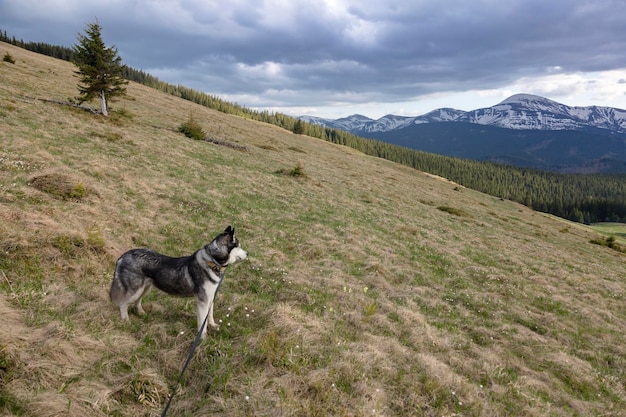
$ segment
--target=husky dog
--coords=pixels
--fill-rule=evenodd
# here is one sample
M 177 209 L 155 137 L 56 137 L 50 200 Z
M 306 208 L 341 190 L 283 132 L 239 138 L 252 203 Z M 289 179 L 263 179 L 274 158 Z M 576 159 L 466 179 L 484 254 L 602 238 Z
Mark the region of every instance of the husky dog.
M 138 315 L 144 313 L 141 303 L 141 299 L 153 285 L 163 291 L 172 295 L 186 297 L 195 297 L 199 332 L 203 325 L 204 321 L 208 314 L 208 324 L 214 329 L 218 328 L 213 317 L 213 309 L 214 299 L 218 288 L 225 275 L 225 268 L 236 261 L 246 259 L 248 254 L 241 248 L 234 229 L 229 225 L 225 230 L 206 245 L 190 256 L 174 258 L 163 255 L 149 249 L 133 249 L 126 252 L 118 259 L 110 292 L 110 299 L 119 307 L 122 320 L 128 320 L 128 307 L 135 303 Z M 206 326 L 202 330 L 202 338 L 206 337 Z

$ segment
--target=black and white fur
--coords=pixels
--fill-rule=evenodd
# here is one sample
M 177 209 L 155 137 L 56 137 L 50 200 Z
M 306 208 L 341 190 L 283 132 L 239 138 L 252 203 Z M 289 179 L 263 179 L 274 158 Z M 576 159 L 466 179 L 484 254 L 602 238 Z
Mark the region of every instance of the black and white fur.
M 222 233 L 192 255 L 184 257 L 169 257 L 148 249 L 133 249 L 126 252 L 118 259 L 110 292 L 110 299 L 119 307 L 122 320 L 128 320 L 128 306 L 135 304 L 138 315 L 145 314 L 140 300 L 153 285 L 168 294 L 185 297 L 195 297 L 199 332 L 208 313 L 208 325 L 215 329 L 219 327 L 213 319 L 213 305 L 217 290 L 224 277 L 226 267 L 234 262 L 247 258 L 247 252 L 241 248 L 234 229 L 229 225 Z M 202 338 L 206 337 L 206 326 L 202 332 Z

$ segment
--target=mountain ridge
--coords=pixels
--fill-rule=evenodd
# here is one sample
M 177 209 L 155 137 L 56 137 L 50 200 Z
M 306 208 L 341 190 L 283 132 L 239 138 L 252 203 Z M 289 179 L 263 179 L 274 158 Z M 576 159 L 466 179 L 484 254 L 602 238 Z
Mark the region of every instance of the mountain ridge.
M 420 116 L 414 117 L 387 115 L 375 120 L 359 115 L 334 120 L 302 116 L 301 120 L 347 131 L 353 134 L 415 149 L 450 156 L 480 160 L 568 173 L 626 173 L 626 110 L 616 108 L 597 106 L 582 107 L 570 106 L 539 96 L 528 94 L 514 94 L 494 106 L 467 111 L 450 108 L 439 108 Z M 502 154 L 496 150 L 506 150 Z
M 337 119 L 320 118 L 313 116 L 299 116 L 301 120 L 311 123 L 348 130 L 353 133 L 360 132 L 384 132 L 405 127 L 412 124 L 432 123 L 445 121 L 456 122 L 466 122 L 484 125 L 488 125 L 519 130 L 575 130 L 593 127 L 626 134 L 626 110 L 617 108 L 602 106 L 570 106 L 536 95 L 520 93 L 511 96 L 493 106 L 466 111 L 450 108 L 438 108 L 419 116 L 401 116 L 389 114 L 377 119 L 372 119 L 366 116 L 357 114 Z

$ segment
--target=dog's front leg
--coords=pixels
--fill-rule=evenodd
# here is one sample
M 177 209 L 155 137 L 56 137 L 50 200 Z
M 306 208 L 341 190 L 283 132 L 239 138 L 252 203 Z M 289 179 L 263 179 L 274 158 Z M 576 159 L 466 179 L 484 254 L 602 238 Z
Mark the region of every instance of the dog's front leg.
M 202 338 L 206 338 L 207 327 L 210 326 L 214 329 L 218 329 L 219 327 L 215 322 L 213 316 L 213 309 L 214 299 L 217 293 L 218 285 L 208 282 L 203 286 L 204 293 L 202 296 L 196 297 L 197 305 L 197 309 L 198 331 L 200 331 L 206 319 L 207 326 L 202 329 Z
M 205 339 L 207 330 L 205 325 L 203 329 L 203 326 L 209 312 L 209 301 L 203 301 L 197 300 L 197 314 L 198 332 L 202 331 L 201 339 Z
M 212 284 L 205 286 L 206 291 L 206 295 L 208 300 L 208 319 L 207 321 L 209 326 L 210 326 L 214 329 L 218 329 L 220 326 L 215 323 L 213 315 L 213 310 L 215 297 L 218 289 L 218 285 L 210 283 Z
M 219 325 L 215 323 L 213 315 L 214 303 L 214 298 L 210 303 L 209 312 L 209 316 L 208 320 L 209 324 L 212 328 L 216 330 L 219 329 Z

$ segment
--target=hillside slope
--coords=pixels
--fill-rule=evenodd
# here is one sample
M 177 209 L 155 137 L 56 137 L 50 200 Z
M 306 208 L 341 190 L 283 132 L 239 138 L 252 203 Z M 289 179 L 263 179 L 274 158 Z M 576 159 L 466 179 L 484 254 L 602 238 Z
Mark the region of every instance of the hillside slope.
M 171 255 L 190 254 L 232 223 L 250 259 L 229 269 L 216 302 L 215 317 L 223 322 L 198 348 L 168 415 L 275 416 L 441 416 L 552 416 L 623 415 L 626 411 L 626 282 L 626 255 L 589 242 L 599 237 L 591 229 L 550 218 L 513 203 L 468 190 L 446 180 L 312 138 L 294 135 L 278 128 L 206 109 L 131 82 L 127 97 L 115 103 L 110 120 L 47 100 L 63 101 L 77 94 L 72 65 L 0 43 L 0 52 L 12 54 L 17 63 L 0 62 L 0 315 L 0 414 L 34 416 L 159 416 L 194 339 L 195 317 L 193 301 L 151 292 L 143 303 L 148 314 L 123 323 L 107 296 L 115 261 L 124 250 L 144 245 Z M 175 130 L 191 116 L 203 126 L 209 137 L 239 148 L 187 139 Z

